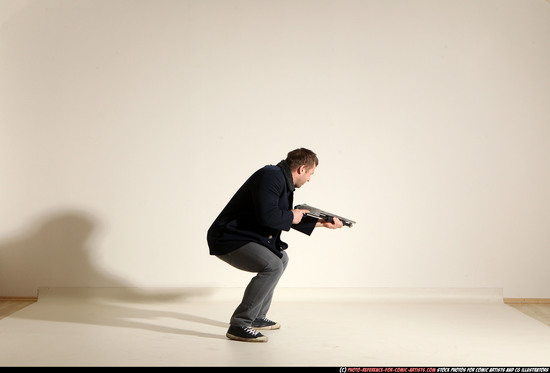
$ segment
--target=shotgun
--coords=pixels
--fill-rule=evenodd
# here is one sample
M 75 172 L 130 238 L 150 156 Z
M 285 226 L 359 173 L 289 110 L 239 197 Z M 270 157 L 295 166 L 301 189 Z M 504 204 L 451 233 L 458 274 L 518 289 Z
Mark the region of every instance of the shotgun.
M 336 217 L 342 222 L 344 226 L 352 227 L 356 222 L 352 220 L 345 218 L 329 212 L 324 211 L 306 204 L 301 204 L 294 207 L 297 209 L 303 209 L 311 211 L 305 215 L 307 215 L 316 218 L 322 219 L 330 223 L 334 223 L 333 218 Z

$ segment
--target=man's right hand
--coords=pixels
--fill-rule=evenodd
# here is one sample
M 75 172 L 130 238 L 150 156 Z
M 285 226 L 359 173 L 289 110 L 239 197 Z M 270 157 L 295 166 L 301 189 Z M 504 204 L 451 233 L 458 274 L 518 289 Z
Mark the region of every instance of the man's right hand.
M 303 209 L 294 209 L 290 211 L 292 212 L 294 216 L 293 219 L 292 224 L 299 224 L 302 219 L 304 215 L 305 214 L 310 212 L 309 210 Z

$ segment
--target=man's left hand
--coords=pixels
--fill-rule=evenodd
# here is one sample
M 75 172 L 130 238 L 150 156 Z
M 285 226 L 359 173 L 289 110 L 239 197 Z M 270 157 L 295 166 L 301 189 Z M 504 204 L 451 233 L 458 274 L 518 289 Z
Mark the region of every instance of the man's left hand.
M 343 222 L 336 217 L 333 217 L 333 223 L 331 223 L 323 219 L 321 219 L 318 221 L 317 226 L 323 227 L 331 229 L 343 228 Z

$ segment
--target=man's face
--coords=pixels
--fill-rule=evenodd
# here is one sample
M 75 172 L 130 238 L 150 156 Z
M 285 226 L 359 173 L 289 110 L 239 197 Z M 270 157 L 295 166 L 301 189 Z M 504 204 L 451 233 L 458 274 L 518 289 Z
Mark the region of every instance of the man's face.
M 307 182 L 309 182 L 311 177 L 314 173 L 316 168 L 316 166 L 311 167 L 313 168 L 308 168 L 305 166 L 300 166 L 296 171 L 294 177 L 294 187 L 299 188 Z

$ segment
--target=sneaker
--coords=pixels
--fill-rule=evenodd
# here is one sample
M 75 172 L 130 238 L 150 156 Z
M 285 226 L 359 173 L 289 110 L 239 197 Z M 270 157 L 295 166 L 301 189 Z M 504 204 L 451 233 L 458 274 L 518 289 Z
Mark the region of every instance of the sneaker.
M 244 327 L 230 326 L 228 331 L 226 334 L 227 338 L 234 340 L 248 342 L 267 342 L 268 338 L 250 327 Z
M 275 322 L 264 317 L 263 318 L 259 318 L 255 319 L 252 323 L 252 327 L 257 330 L 273 330 L 278 329 L 282 326 L 279 323 Z

